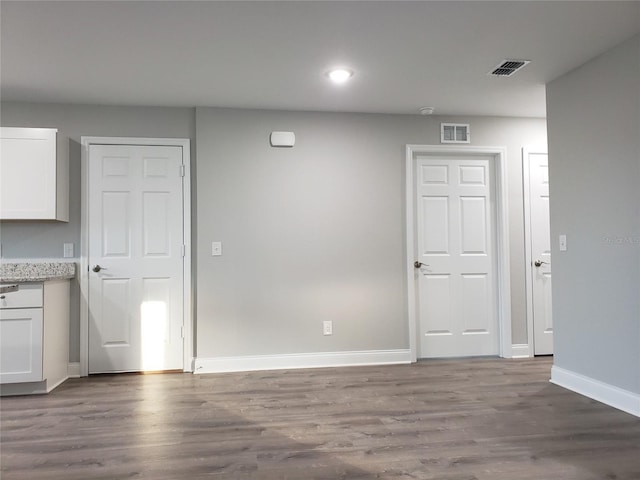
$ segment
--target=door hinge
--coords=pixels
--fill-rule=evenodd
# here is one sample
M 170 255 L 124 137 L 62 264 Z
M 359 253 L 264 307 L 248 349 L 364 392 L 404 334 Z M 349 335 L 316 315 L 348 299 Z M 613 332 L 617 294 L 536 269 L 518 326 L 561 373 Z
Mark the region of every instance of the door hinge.
M 183 177 L 185 176 L 185 171 L 186 169 L 184 164 L 180 165 L 180 176 Z
M 185 337 L 184 332 L 184 326 L 181 326 L 181 338 L 184 338 Z
M 186 256 L 186 245 L 183 244 L 181 247 L 181 254 L 183 258 Z

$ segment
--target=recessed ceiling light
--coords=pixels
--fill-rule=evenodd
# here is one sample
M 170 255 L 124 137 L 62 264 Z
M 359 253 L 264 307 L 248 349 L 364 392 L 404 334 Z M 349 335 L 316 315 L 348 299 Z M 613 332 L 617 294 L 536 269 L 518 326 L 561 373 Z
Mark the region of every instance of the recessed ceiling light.
M 346 69 L 335 69 L 327 72 L 327 76 L 335 83 L 339 84 L 344 83 L 350 79 L 354 75 L 353 71 Z

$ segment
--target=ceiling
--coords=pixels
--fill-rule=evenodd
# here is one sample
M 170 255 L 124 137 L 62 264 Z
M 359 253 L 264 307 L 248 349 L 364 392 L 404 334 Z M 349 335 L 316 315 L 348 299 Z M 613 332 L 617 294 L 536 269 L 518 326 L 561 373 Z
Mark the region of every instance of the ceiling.
M 628 2 L 604 1 L 467 1 L 336 1 L 258 2 L 170 1 L 53 1 L 1 1 L 0 94 L 3 101 L 170 106 L 213 106 L 246 108 L 417 114 L 419 106 L 433 106 L 436 114 L 492 115 L 545 117 L 545 84 L 640 32 L 640 1 Z M 532 63 L 510 78 L 496 78 L 486 75 L 505 58 L 528 59 Z M 331 85 L 325 74 L 330 67 L 341 65 L 355 70 L 351 82 L 341 86 Z

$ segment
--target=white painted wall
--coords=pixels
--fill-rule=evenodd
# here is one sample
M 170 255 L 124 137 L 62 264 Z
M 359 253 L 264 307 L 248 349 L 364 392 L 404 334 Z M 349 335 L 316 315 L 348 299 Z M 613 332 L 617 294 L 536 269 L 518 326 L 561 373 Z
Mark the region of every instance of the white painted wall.
M 549 144 L 552 253 L 553 259 L 553 315 L 555 327 L 555 367 L 629 392 L 640 393 L 640 52 L 640 35 L 549 84 L 547 90 Z M 568 251 L 558 252 L 558 234 L 567 234 Z

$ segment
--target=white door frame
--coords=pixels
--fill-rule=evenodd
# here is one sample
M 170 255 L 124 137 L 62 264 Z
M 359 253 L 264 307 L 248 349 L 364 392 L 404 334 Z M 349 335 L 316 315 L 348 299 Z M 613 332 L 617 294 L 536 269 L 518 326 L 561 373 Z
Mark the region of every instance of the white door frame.
M 510 270 L 507 181 L 506 163 L 507 159 L 506 147 L 445 146 L 439 145 L 406 145 L 406 152 L 406 262 L 408 327 L 411 361 L 417 362 L 417 335 L 418 311 L 416 306 L 417 290 L 414 264 L 415 240 L 414 210 L 415 200 L 415 155 L 443 156 L 441 155 L 492 156 L 495 163 L 496 220 L 494 226 L 496 230 L 497 284 L 498 304 L 497 308 L 499 331 L 499 355 L 504 358 L 512 358 L 510 285 Z
M 183 371 L 188 372 L 193 371 L 193 325 L 191 285 L 192 281 L 191 266 L 191 199 L 190 176 L 190 139 L 168 138 L 108 137 L 102 137 L 82 136 L 81 141 L 82 150 L 81 165 L 81 231 L 80 266 L 80 376 L 88 376 L 89 368 L 89 305 L 88 300 L 89 264 L 88 260 L 89 216 L 89 170 L 88 166 L 89 156 L 89 147 L 94 144 L 99 145 L 165 146 L 177 146 L 182 147 L 182 158 L 184 167 L 183 188 L 183 243 L 185 247 L 183 266 Z
M 534 328 L 533 297 L 533 287 L 532 278 L 533 270 L 533 260 L 531 248 L 531 231 L 530 192 L 530 168 L 529 155 L 533 153 L 548 154 L 546 146 L 527 146 L 522 148 L 523 182 L 524 227 L 525 235 L 525 282 L 526 304 L 526 320 L 529 358 L 534 356 Z

